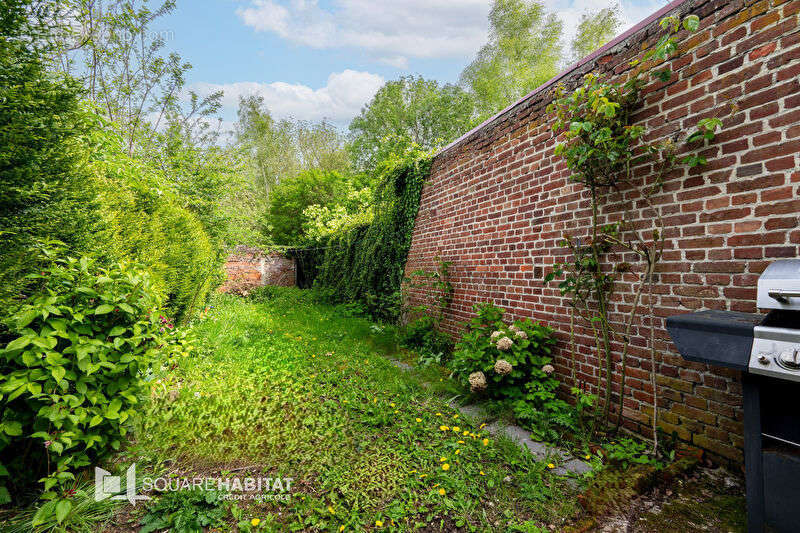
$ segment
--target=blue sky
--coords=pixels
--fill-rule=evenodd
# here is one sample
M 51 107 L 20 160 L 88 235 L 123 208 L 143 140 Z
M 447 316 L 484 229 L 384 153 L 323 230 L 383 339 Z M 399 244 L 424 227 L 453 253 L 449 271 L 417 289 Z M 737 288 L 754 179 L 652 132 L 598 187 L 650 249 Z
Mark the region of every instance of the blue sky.
M 311 120 L 329 119 L 343 128 L 385 81 L 409 74 L 417 74 L 444 82 L 456 82 L 461 71 L 487 39 L 487 17 L 492 0 L 178 0 L 177 11 L 155 23 L 153 30 L 168 32 L 169 45 L 193 65 L 187 80 L 189 87 L 201 93 L 222 89 L 225 93 L 223 117 L 227 122 L 235 120 L 238 97 L 245 94 L 261 94 L 275 117 Z M 608 6 L 614 0 L 544 0 L 546 6 L 564 20 L 567 41 L 583 12 Z M 666 4 L 666 0 L 623 0 L 622 7 L 627 28 Z

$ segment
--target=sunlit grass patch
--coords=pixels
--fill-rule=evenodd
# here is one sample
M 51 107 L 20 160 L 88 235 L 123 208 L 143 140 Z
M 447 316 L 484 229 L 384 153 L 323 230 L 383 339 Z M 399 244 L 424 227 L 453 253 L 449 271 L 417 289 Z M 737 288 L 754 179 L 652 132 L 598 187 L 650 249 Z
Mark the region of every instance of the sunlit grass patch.
M 138 428 L 132 454 L 156 464 L 174 458 L 182 466 L 241 463 L 275 475 L 295 478 L 291 501 L 260 503 L 237 512 L 268 517 L 278 530 L 384 529 L 411 530 L 427 527 L 493 529 L 532 520 L 543 525 L 560 523 L 575 512 L 571 487 L 511 443 L 498 442 L 481 427 L 473 427 L 436 394 L 422 386 L 421 376 L 395 368 L 389 358 L 400 358 L 391 330 L 341 313 L 339 308 L 314 304 L 301 291 L 288 291 L 260 305 L 229 297 L 219 298 L 211 314 L 195 328 L 201 347 L 199 354 L 182 360 L 170 374 L 161 377 L 142 425 Z

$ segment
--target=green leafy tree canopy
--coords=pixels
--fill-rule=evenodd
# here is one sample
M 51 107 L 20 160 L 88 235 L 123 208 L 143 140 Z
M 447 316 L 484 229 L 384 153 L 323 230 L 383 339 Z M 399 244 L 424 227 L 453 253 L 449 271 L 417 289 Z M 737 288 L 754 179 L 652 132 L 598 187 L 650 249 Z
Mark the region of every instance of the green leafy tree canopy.
M 449 84 L 440 85 L 436 80 L 427 80 L 418 76 L 409 76 L 387 82 L 376 94 L 372 100 L 350 124 L 351 150 L 354 165 L 358 170 L 371 171 L 377 169 L 379 163 L 395 153 L 403 153 L 412 143 L 426 150 L 443 145 L 469 130 L 476 123 L 473 97 L 459 87 Z
M 595 12 L 584 13 L 577 28 L 577 32 L 571 43 L 572 59 L 576 61 L 588 55 L 610 41 L 618 32 L 622 25 L 620 6 L 616 4 Z
M 555 15 L 547 12 L 542 2 L 527 0 L 495 0 L 489 16 L 490 30 L 489 42 L 481 48 L 476 57 L 461 73 L 461 85 L 475 95 L 481 117 L 488 117 L 520 98 L 557 74 L 559 61 L 562 57 L 561 39 L 563 24 Z

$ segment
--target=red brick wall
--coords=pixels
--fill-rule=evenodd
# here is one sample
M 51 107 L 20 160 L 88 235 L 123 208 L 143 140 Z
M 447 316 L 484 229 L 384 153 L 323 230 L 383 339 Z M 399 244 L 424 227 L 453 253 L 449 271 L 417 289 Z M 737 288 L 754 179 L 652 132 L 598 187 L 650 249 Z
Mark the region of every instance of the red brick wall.
M 226 282 L 219 288 L 220 292 L 234 292 L 241 293 L 262 285 L 294 286 L 296 281 L 296 266 L 294 260 L 277 253 L 265 253 L 258 249 L 239 246 L 228 257 L 224 266 L 227 277 Z
M 673 80 L 648 86 L 636 119 L 658 138 L 679 135 L 683 140 L 701 118 L 716 115 L 723 119 L 724 128 L 704 153 L 710 164 L 694 172 L 682 168 L 668 177 L 656 204 L 668 227 L 667 248 L 655 289 L 657 324 L 659 421 L 664 430 L 715 454 L 736 461 L 742 460 L 741 386 L 738 372 L 682 361 L 663 327 L 666 316 L 706 308 L 755 312 L 756 280 L 769 261 L 783 257 L 797 257 L 800 244 L 797 153 L 800 146 L 800 38 L 798 23 L 799 0 L 687 0 L 672 11 L 701 17 L 700 31 L 688 36 L 682 33 L 679 54 L 671 61 Z M 406 270 L 435 269 L 435 255 L 450 262 L 454 299 L 443 325 L 454 334 L 471 315 L 474 303 L 491 301 L 508 310 L 509 317 L 531 317 L 555 328 L 563 342 L 555 360 L 562 380 L 568 380 L 569 351 L 565 349 L 570 314 L 554 283 L 545 287 L 541 279 L 566 253 L 557 244 L 566 231 L 575 236 L 586 235 L 590 218 L 588 194 L 571 181 L 563 160 L 552 153 L 556 143 L 545 108 L 551 99 L 552 85 L 536 92 L 438 154 L 423 193 Z M 625 390 L 625 426 L 646 435 L 652 412 L 651 368 L 645 338 L 649 329 L 636 322 Z M 620 77 L 643 47 L 652 46 L 662 33 L 655 20 L 563 76 L 560 81 L 571 88 L 588 70 Z M 652 217 L 632 191 L 620 191 L 602 207 L 600 222 L 618 220 L 623 214 L 643 227 L 652 225 Z M 582 323 L 578 329 L 578 379 L 594 385 L 598 380 L 598 363 L 590 331 Z M 636 277 L 631 276 L 618 283 L 612 316 L 618 323 L 630 308 Z M 409 291 L 410 304 L 424 299 L 424 293 Z M 644 179 L 653 174 L 649 164 L 636 171 Z

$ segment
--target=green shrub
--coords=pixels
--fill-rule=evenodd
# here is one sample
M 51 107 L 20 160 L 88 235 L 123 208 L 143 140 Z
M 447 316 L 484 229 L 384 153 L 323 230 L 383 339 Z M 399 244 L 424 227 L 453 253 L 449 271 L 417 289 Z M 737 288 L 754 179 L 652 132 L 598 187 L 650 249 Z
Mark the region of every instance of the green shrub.
M 70 511 L 71 501 L 63 498 L 65 487 L 75 479 L 75 472 L 120 447 L 130 418 L 135 415 L 156 350 L 165 342 L 165 334 L 173 327 L 167 318 L 157 316 L 160 298 L 152 286 L 148 275 L 137 269 L 119 265 L 101 268 L 86 257 L 79 259 L 56 260 L 32 277 L 39 287 L 37 291 L 6 324 L 14 337 L 0 352 L 0 388 L 2 407 L 0 423 L 0 474 L 11 474 L 16 494 L 22 494 L 25 487 L 15 480 L 29 481 L 40 476 L 44 489 L 43 499 L 58 501 L 50 508 L 61 516 Z M 9 501 L 9 492 L 3 487 L 0 492 L 3 502 Z
M 417 351 L 423 361 L 430 362 L 436 361 L 439 364 L 443 363 L 446 357 L 452 350 L 452 341 L 447 334 L 437 329 L 437 325 L 438 321 L 435 317 L 424 315 L 410 322 L 401 330 L 400 339 L 401 346 Z
M 25 275 L 36 270 L 35 255 L 30 253 L 35 241 L 47 238 L 59 240 L 76 250 L 86 250 L 94 225 L 94 198 L 88 175 L 81 166 L 85 156 L 78 141 L 91 126 L 91 115 L 81 106 L 81 85 L 73 79 L 47 71 L 47 51 L 36 45 L 43 45 L 42 28 L 36 25 L 29 2 L 10 0 L 4 2 L 0 16 L 0 175 L 0 288 L 0 318 L 7 316 L 18 294 L 26 292 Z
M 551 350 L 555 342 L 551 329 L 529 320 L 519 320 L 510 325 L 505 324 L 502 319 L 504 311 L 491 303 L 475 306 L 477 315 L 470 322 L 455 349 L 451 365 L 454 375 L 474 392 L 484 392 L 491 397 L 501 399 L 522 399 L 528 389 L 528 394 L 540 395 L 545 391 L 554 392 L 558 385 L 557 380 L 552 377 Z
M 224 520 L 228 514 L 228 507 L 221 492 L 214 490 L 193 489 L 169 492 L 165 494 L 148 507 L 147 513 L 142 517 L 140 533 L 168 530 L 177 533 L 194 533 L 203 531 L 207 528 L 219 527 L 224 525 Z
M 153 284 L 165 295 L 169 313 L 179 319 L 190 316 L 195 309 L 202 307 L 211 291 L 221 280 L 222 251 L 195 214 L 181 206 L 173 194 L 164 190 L 165 186 L 159 176 L 147 165 L 126 155 L 113 136 L 100 132 L 94 132 L 93 141 L 99 149 L 90 164 L 101 209 L 97 214 L 101 223 L 93 249 L 96 255 L 115 261 L 128 261 L 143 265 L 151 275 Z

